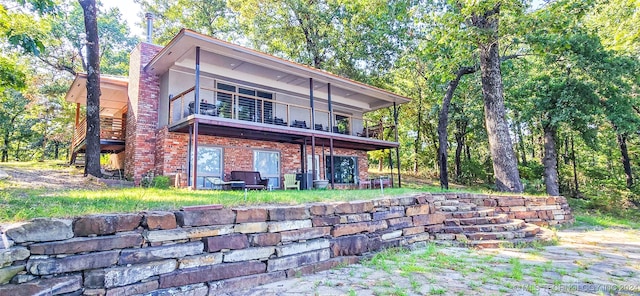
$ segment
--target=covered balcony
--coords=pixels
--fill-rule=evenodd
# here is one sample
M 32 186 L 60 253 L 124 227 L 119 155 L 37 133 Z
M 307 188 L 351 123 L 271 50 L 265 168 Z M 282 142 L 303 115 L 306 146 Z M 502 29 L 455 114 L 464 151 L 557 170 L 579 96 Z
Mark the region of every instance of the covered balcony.
M 101 153 L 119 153 L 123 151 L 125 147 L 127 100 L 127 94 L 128 80 L 123 77 L 117 77 L 105 75 L 101 75 L 100 121 L 100 141 Z M 71 144 L 72 161 L 76 154 L 85 152 L 86 144 L 86 135 L 87 127 L 82 106 L 86 106 L 86 74 L 80 73 L 76 77 L 66 96 L 66 100 L 76 104 L 75 126 Z

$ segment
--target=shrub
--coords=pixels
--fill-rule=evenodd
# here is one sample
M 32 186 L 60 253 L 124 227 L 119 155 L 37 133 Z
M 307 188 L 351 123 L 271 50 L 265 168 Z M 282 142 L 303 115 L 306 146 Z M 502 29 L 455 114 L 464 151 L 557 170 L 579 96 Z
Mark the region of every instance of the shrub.
M 155 176 L 152 181 L 152 187 L 160 189 L 168 189 L 170 186 L 170 180 L 168 176 Z

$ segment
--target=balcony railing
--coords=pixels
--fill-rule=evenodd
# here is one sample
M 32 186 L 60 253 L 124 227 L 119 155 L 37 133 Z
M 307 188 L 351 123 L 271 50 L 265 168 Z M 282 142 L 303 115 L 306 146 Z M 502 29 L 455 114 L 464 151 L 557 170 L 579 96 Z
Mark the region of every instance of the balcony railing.
M 122 118 L 117 118 L 105 116 L 100 116 L 100 139 L 105 140 L 117 140 L 124 141 L 126 132 L 125 128 L 125 124 Z M 84 141 L 86 137 L 87 126 L 86 122 L 86 118 L 83 118 L 78 124 L 75 128 L 72 143 L 72 147 L 76 147 Z
M 202 87 L 200 91 L 200 100 L 197 113 L 207 116 L 259 123 L 267 125 L 275 125 L 314 130 L 391 141 L 395 141 L 394 130 L 395 126 L 391 124 L 386 124 L 381 121 L 375 122 L 351 115 L 333 112 L 333 130 L 329 131 L 330 123 L 330 111 L 314 109 L 315 125 L 311 126 L 311 119 L 312 109 L 307 106 L 281 102 L 271 99 L 231 92 L 220 89 L 206 88 Z M 169 123 L 173 124 L 195 113 L 196 111 L 194 100 L 194 86 L 170 99 L 169 114 Z

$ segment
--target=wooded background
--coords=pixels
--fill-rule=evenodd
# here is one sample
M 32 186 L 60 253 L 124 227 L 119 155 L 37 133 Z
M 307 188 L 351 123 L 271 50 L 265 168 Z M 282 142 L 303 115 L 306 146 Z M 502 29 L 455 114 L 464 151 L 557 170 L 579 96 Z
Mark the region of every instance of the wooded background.
M 596 207 L 613 208 L 640 204 L 639 191 L 635 183 L 638 160 L 640 120 L 640 99 L 638 95 L 640 58 L 640 0 L 564 0 L 536 2 L 535 8 L 530 1 L 498 0 L 475 1 L 467 0 L 212 0 L 136 0 L 145 12 L 154 13 L 154 43 L 165 44 L 183 27 L 346 77 L 384 88 L 412 98 L 413 102 L 401 106 L 399 113 L 399 135 L 402 171 L 424 178 L 439 178 L 443 188 L 450 182 L 518 192 L 558 194 L 589 199 Z M 0 153 L 2 162 L 66 158 L 73 129 L 75 107 L 63 101 L 75 73 L 86 72 L 86 47 L 79 35 L 85 31 L 82 9 L 77 1 L 19 0 L 0 2 L 0 31 L 2 35 L 0 50 Z M 139 40 L 131 36 L 119 10 L 100 8 L 97 18 L 100 43 L 100 70 L 102 74 L 128 75 L 128 54 Z M 389 165 L 389 151 L 370 152 L 371 168 L 383 170 Z M 368 114 L 369 119 L 393 122 L 393 110 L 386 109 Z M 141 14 L 139 26 L 144 26 L 144 18 Z

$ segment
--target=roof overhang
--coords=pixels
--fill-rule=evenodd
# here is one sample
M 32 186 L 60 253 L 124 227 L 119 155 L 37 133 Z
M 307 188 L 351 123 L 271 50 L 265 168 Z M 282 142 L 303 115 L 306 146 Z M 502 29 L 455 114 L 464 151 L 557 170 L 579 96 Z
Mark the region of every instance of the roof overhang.
M 241 66 L 246 68 L 251 67 L 271 70 L 275 82 L 280 82 L 293 77 L 298 78 L 297 84 L 308 88 L 310 83 L 303 81 L 312 78 L 315 86 L 314 92 L 327 91 L 327 85 L 331 84 L 332 97 L 342 98 L 346 102 L 359 100 L 368 102 L 366 107 L 360 107 L 361 111 L 366 112 L 408 102 L 412 99 L 375 87 L 324 71 L 286 60 L 248 48 L 227 42 L 183 28 L 145 67 L 145 70 L 157 75 L 162 75 L 175 66 L 182 60 L 193 60 L 196 46 L 208 54 L 239 61 L 242 65 L 231 64 L 231 69 L 235 70 Z M 205 59 L 200 63 L 205 63 L 216 59 Z
M 104 75 L 100 75 L 100 87 L 101 91 L 100 102 L 100 115 L 108 116 L 112 116 L 116 113 L 121 110 L 127 105 L 128 95 L 128 78 L 126 77 Z M 87 74 L 83 73 L 78 73 L 75 78 L 66 95 L 65 100 L 72 103 L 78 103 L 82 105 L 86 105 L 86 99 L 87 95 L 86 88 Z

